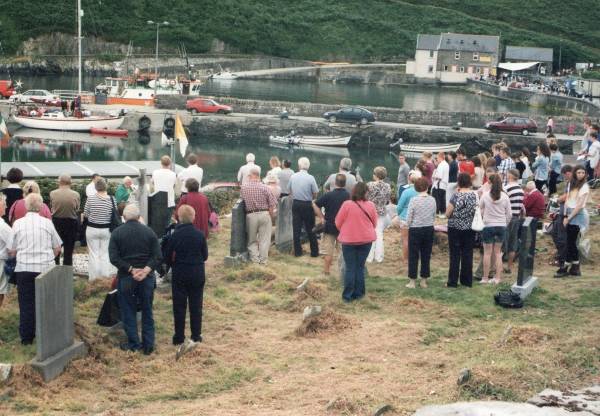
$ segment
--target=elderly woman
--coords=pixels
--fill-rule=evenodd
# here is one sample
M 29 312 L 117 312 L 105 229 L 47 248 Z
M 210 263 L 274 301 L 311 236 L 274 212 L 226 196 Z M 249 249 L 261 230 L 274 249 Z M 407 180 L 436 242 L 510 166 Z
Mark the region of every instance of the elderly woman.
M 15 221 L 23 217 L 27 214 L 27 208 L 26 210 L 24 199 L 21 199 L 14 202 L 9 212 L 9 220 L 12 225 Z M 39 186 L 36 182 L 32 181 L 27 181 L 23 187 L 23 196 L 25 197 L 30 194 L 40 194 L 40 190 Z M 48 206 L 44 203 L 42 203 L 42 206 L 38 214 L 46 218 L 51 219 L 52 215 L 50 210 Z
M 133 181 L 129 176 L 125 176 L 122 183 L 117 187 L 115 194 L 115 199 L 120 212 L 122 213 L 122 211 L 127 204 L 130 196 L 133 191 Z
M 9 290 L 8 276 L 4 271 L 4 262 L 10 258 L 9 252 L 12 248 L 13 242 L 13 231 L 9 225 L 3 219 L 6 209 L 6 197 L 4 194 L 0 194 L 0 219 L 0 307 L 1 307 L 5 296 Z
M 417 193 L 414 188 L 414 182 L 423 175 L 417 170 L 409 171 L 408 178 L 409 186 L 405 188 L 399 198 L 397 208 L 398 219 L 400 228 L 403 248 L 402 249 L 404 262 L 406 263 L 408 259 L 408 229 L 406 222 L 410 200 L 415 197 Z
M 383 235 L 387 220 L 387 215 L 386 208 L 390 201 L 391 193 L 391 186 L 383 181 L 387 176 L 387 172 L 386 168 L 382 166 L 377 166 L 373 172 L 373 181 L 367 184 L 368 191 L 367 194 L 367 199 L 375 205 L 377 213 L 376 239 L 367 258 L 367 262 L 371 263 L 374 260 L 379 263 L 383 262 L 384 256 L 384 244 Z
M 107 194 L 107 184 L 105 178 L 99 178 L 95 183 L 96 194 L 90 196 L 86 201 L 84 209 L 84 218 L 87 219 L 86 237 L 89 257 L 88 266 L 89 281 L 104 277 L 109 277 L 115 272 L 109 261 L 108 249 L 110 238 L 110 228 L 113 210 L 117 210 L 116 202 L 112 197 Z
M 377 211 L 373 202 L 366 200 L 367 186 L 364 182 L 359 182 L 354 186 L 351 199 L 343 203 L 335 219 L 336 226 L 339 231 L 338 241 L 342 243 L 342 250 L 345 263 L 344 285 L 342 297 L 345 302 L 349 302 L 365 297 L 365 278 L 364 274 L 365 262 L 371 248 L 372 242 L 376 240 Z
M 269 175 L 275 176 L 275 178 L 278 178 L 279 173 L 282 171 L 280 159 L 276 156 L 272 156 L 269 161 L 269 165 L 271 168 L 267 173 L 264 178 L 263 181 L 266 185 L 268 183 L 267 180 L 269 177 Z
M 195 211 L 190 205 L 181 205 L 177 211 L 179 222 L 167 245 L 165 252 L 165 260 L 173 269 L 172 289 L 174 324 L 174 333 L 172 341 L 174 345 L 184 344 L 185 336 L 185 321 L 187 305 L 189 303 L 191 338 L 192 342 L 201 342 L 203 292 L 205 281 L 205 270 L 204 265 L 208 257 L 208 249 L 204 234 L 193 226 Z
M 19 332 L 22 345 L 32 344 L 35 336 L 35 278 L 49 269 L 54 265 L 54 257 L 60 255 L 62 242 L 51 221 L 39 214 L 43 206 L 42 197 L 37 193 L 31 193 L 24 200 L 27 213 L 24 217 L 15 221 L 13 228 L 14 236 L 12 247 L 9 253 L 12 257 L 16 254 L 17 262 L 15 271 L 18 293 L 18 299 L 20 315 Z

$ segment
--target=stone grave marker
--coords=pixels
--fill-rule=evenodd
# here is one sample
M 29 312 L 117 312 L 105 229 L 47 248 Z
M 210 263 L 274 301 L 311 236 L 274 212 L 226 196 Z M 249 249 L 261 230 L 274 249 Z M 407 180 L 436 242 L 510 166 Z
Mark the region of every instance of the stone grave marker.
M 527 217 L 522 224 L 518 257 L 518 272 L 517 281 L 512 287 L 513 292 L 518 294 L 524 300 L 533 290 L 538 284 L 538 279 L 533 276 L 535 249 L 535 234 L 537 231 L 537 220 L 531 217 Z
M 285 196 L 279 200 L 276 224 L 275 237 L 275 243 L 277 250 L 283 253 L 291 253 L 293 246 L 292 209 L 293 199 L 289 196 Z
M 230 250 L 229 256 L 225 256 L 225 265 L 229 267 L 236 266 L 246 261 L 248 257 L 247 248 L 246 214 L 245 209 L 245 202 L 241 199 L 238 200 L 232 209 L 231 227 Z
M 36 333 L 36 358 L 31 363 L 32 367 L 40 373 L 46 382 L 50 381 L 60 375 L 71 360 L 85 356 L 87 352 L 85 345 L 79 341 L 74 341 L 73 273 L 72 266 L 55 266 L 46 272 L 38 276 L 35 281 Z
M 156 234 L 159 238 L 163 235 L 168 224 L 167 218 L 168 206 L 168 193 L 162 191 L 151 195 L 148 199 L 148 225 Z

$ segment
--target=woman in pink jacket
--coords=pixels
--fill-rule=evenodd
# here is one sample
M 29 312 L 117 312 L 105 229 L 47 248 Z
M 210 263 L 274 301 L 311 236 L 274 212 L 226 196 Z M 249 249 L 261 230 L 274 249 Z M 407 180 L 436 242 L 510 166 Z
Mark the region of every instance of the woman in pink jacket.
M 362 298 L 365 294 L 364 266 L 372 244 L 376 239 L 375 229 L 377 222 L 377 214 L 375 205 L 366 199 L 367 189 L 366 183 L 358 182 L 353 189 L 351 200 L 345 201 L 342 205 L 335 219 L 336 226 L 339 231 L 338 239 L 342 246 L 342 250 L 345 263 L 344 286 L 342 297 L 345 302 L 349 302 Z

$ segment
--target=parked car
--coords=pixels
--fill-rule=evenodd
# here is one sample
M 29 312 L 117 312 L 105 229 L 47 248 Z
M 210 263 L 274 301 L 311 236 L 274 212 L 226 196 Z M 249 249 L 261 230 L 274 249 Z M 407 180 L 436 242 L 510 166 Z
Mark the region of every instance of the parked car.
M 186 109 L 193 114 L 200 113 L 206 113 L 229 114 L 232 112 L 232 107 L 225 105 L 220 104 L 211 99 L 203 98 L 197 98 L 186 101 Z
M 43 102 L 48 101 L 59 100 L 58 96 L 46 90 L 28 90 L 21 94 L 12 95 L 9 99 L 10 102 L 19 103 L 30 103 L 35 102 L 31 99 L 35 99 L 38 102 Z
M 323 117 L 330 122 L 334 123 L 338 121 L 356 123 L 361 125 L 365 125 L 369 123 L 375 121 L 375 115 L 371 112 L 363 108 L 357 107 L 345 107 L 336 111 L 330 111 L 323 114 Z
M 0 80 L 0 97 L 5 98 L 9 98 L 13 95 L 15 94 L 15 86 L 12 80 Z
M 525 136 L 529 135 L 531 133 L 536 133 L 538 128 L 537 123 L 533 120 L 529 118 L 517 117 L 508 117 L 498 121 L 491 121 L 485 124 L 485 129 L 486 129 L 493 133 L 503 132 L 510 133 L 519 133 Z

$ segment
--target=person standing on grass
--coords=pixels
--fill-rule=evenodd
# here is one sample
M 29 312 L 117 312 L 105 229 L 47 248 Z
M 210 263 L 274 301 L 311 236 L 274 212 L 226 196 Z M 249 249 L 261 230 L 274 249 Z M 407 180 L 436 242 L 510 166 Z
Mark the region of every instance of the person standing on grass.
M 342 245 L 342 250 L 345 263 L 344 285 L 342 297 L 345 302 L 350 302 L 364 297 L 366 291 L 365 286 L 365 263 L 373 242 L 376 238 L 375 228 L 377 223 L 377 213 L 375 205 L 366 199 L 367 191 L 367 185 L 362 181 L 353 186 L 352 199 L 343 203 L 335 219 L 336 228 L 340 231 L 338 239 Z
M 80 197 L 79 193 L 71 189 L 71 177 L 67 174 L 63 174 L 58 178 L 59 188 L 50 192 L 50 196 L 52 216 L 52 222 L 63 242 L 63 265 L 73 265 L 72 261 L 75 242 L 78 238 L 79 224 L 78 218 L 80 209 Z M 57 265 L 60 264 L 60 257 L 56 257 L 55 261 Z
M 4 214 L 6 210 L 6 197 L 4 194 L 0 194 L 0 307 L 1 307 L 5 296 L 9 291 L 9 277 L 5 271 L 4 264 L 11 257 L 8 250 L 12 250 L 14 237 L 13 229 L 4 221 Z
M 537 155 L 535 160 L 530 167 L 535 171 L 534 181 L 538 190 L 543 193 L 543 189 L 548 183 L 550 160 L 550 150 L 546 143 L 540 143 L 537 147 L 536 151 Z
M 416 180 L 422 177 L 420 171 L 414 170 L 409 172 L 409 186 L 402 192 L 397 205 L 397 211 L 402 243 L 403 262 L 406 264 L 408 260 L 409 242 L 409 232 L 407 224 L 407 217 L 410 200 L 415 197 L 417 193 L 414 187 Z
M 248 153 L 246 156 L 246 164 L 240 167 L 238 171 L 237 178 L 239 185 L 243 185 L 247 179 L 250 172 L 250 169 L 257 168 L 259 173 L 260 178 L 261 167 L 255 164 L 255 155 L 252 153 Z
M 557 184 L 560 179 L 560 173 L 563 163 L 563 156 L 559 149 L 557 145 L 553 143 L 549 147 L 551 154 L 550 161 L 549 188 L 549 197 L 557 192 Z
M 171 170 L 172 161 L 169 156 L 163 155 L 160 160 L 161 168 L 153 171 L 151 179 L 154 187 L 154 192 L 167 192 L 167 197 L 166 223 L 167 227 L 170 223 L 173 212 L 176 205 L 175 200 L 175 188 L 177 180 L 177 176 L 173 170 Z
M 16 256 L 17 261 L 15 271 L 18 294 L 19 312 L 19 332 L 22 345 L 31 345 L 35 337 L 36 328 L 35 291 L 35 278 L 53 267 L 55 257 L 60 255 L 62 242 L 52 223 L 49 219 L 38 215 L 43 205 L 42 196 L 38 193 L 31 193 L 25 197 L 24 202 L 27 213 L 24 217 L 16 220 L 13 226 L 14 237 L 12 246 L 9 250 L 9 256 Z
M 338 173 L 346 176 L 346 189 L 350 195 L 354 186 L 357 182 L 356 176 L 351 173 L 350 170 L 352 167 L 352 160 L 349 158 L 341 158 L 339 165 L 339 169 Z M 335 183 L 336 173 L 332 173 L 328 178 L 323 186 L 324 191 L 329 191 L 333 188 Z
M 205 282 L 205 263 L 208 258 L 208 248 L 204 234 L 194 226 L 194 219 L 195 213 L 193 207 L 184 204 L 178 207 L 177 212 L 179 222 L 169 240 L 165 250 L 165 262 L 173 269 L 172 289 L 174 324 L 174 334 L 172 339 L 173 345 L 180 345 L 184 343 L 185 337 L 185 326 L 186 310 L 189 302 L 191 338 L 192 342 L 202 342 L 202 316 L 203 294 Z
M 516 168 L 516 166 L 510 155 L 510 149 L 506 147 L 502 147 L 500 151 L 501 162 L 498 167 L 498 171 L 503 181 L 503 185 L 506 185 L 508 182 L 508 172 L 511 170 Z
M 448 276 L 447 287 L 457 287 L 459 280 L 461 285 L 471 287 L 472 285 L 473 250 L 475 233 L 472 229 L 473 220 L 478 202 L 477 194 L 471 190 L 471 177 L 466 173 L 461 173 L 458 177 L 458 184 L 457 191 L 453 196 L 446 210 L 448 218 L 449 269 Z
M 307 172 L 310 167 L 310 163 L 309 159 L 305 157 L 301 157 L 298 161 L 298 165 L 299 171 L 292 175 L 289 182 L 290 192 L 293 199 L 292 210 L 294 255 L 297 257 L 302 256 L 301 233 L 303 227 L 307 233 L 310 245 L 310 253 L 311 257 L 317 257 L 319 254 L 317 237 L 313 231 L 315 223 L 315 214 L 312 206 L 312 202 L 316 197 L 318 192 L 318 188 L 314 177 Z M 346 176 L 347 180 L 349 176 L 353 176 L 348 173 Z M 348 187 L 348 182 L 346 182 L 346 190 Z
M 406 221 L 409 231 L 409 255 L 408 276 L 410 280 L 406 287 L 411 288 L 415 288 L 418 271 L 419 258 L 421 263 L 420 278 L 421 276 L 420 288 L 427 288 L 426 280 L 430 277 L 430 263 L 434 234 L 434 226 L 436 207 L 435 199 L 427 194 L 428 184 L 425 178 L 418 178 L 415 183 L 416 196 L 410 200 Z
M 404 185 L 408 184 L 408 175 L 410 171 L 410 168 L 403 153 L 399 153 L 398 158 L 399 165 L 397 178 L 397 182 L 396 186 L 398 190 Z
M 174 215 L 176 221 L 179 221 L 178 212 L 178 208 L 184 204 L 191 206 L 194 210 L 194 219 L 193 223 L 194 227 L 203 233 L 206 239 L 208 239 L 209 233 L 209 226 L 210 208 L 208 198 L 203 193 L 199 191 L 199 182 L 194 178 L 187 178 L 185 185 L 188 192 L 180 198 L 176 209 Z
M 566 261 L 563 267 L 556 273 L 555 277 L 574 276 L 581 276 L 579 257 L 579 250 L 577 244 L 578 238 L 582 228 L 588 227 L 589 217 L 586 208 L 586 204 L 590 193 L 590 189 L 587 183 L 585 167 L 579 165 L 574 168 L 566 199 L 565 206 L 566 210 L 563 221 L 566 231 L 567 237 L 566 246 L 567 252 Z
M 589 181 L 593 180 L 595 176 L 595 170 L 597 167 L 600 160 L 600 142 L 598 139 L 598 132 L 592 132 L 589 137 L 590 141 L 590 145 L 588 150 L 586 154 L 586 169 L 588 182 Z
M 7 173 L 6 178 L 10 184 L 7 187 L 1 190 L 2 194 L 4 194 L 6 198 L 6 203 L 5 214 L 3 214 L 3 218 L 6 224 L 10 224 L 8 215 L 13 204 L 18 200 L 23 199 L 23 191 L 20 186 L 20 183 L 23 179 L 23 172 L 18 168 L 11 168 Z
M 99 174 L 94 173 L 92 175 L 90 183 L 85 187 L 86 198 L 88 198 L 95 194 L 96 192 L 95 184 L 97 180 L 101 177 Z
M 458 149 L 456 153 L 458 159 L 459 173 L 467 173 L 471 176 L 471 180 L 473 180 L 475 173 L 475 167 L 472 161 L 467 158 L 466 152 L 462 149 Z
M 448 184 L 446 192 L 446 205 L 448 204 L 452 196 L 456 189 L 457 185 L 457 178 L 459 171 L 459 167 L 457 159 L 457 152 L 452 151 L 447 154 L 447 160 L 449 165 L 449 169 Z
M 510 201 L 507 195 L 502 192 L 502 180 L 499 174 L 494 174 L 489 178 L 491 186 L 490 192 L 484 194 L 480 201 L 480 206 L 484 224 L 484 228 L 481 233 L 484 251 L 483 262 L 483 273 L 481 283 L 489 283 L 488 277 L 490 270 L 491 262 L 494 261 L 496 272 L 493 282 L 497 284 L 501 282 L 502 268 L 502 247 L 506 234 L 506 228 L 512 217 Z
M 482 162 L 482 158 L 479 156 L 475 156 L 471 159 L 475 167 L 475 173 L 474 177 L 472 181 L 472 189 L 476 190 L 480 188 L 483 184 L 485 176 L 485 170 L 483 166 L 485 162 Z
M 391 195 L 391 188 L 389 184 L 383 181 L 387 178 L 387 172 L 386 168 L 382 166 L 377 166 L 373 172 L 373 181 L 367 184 L 368 191 L 367 194 L 367 199 L 375 204 L 378 216 L 376 230 L 376 239 L 371 248 L 367 261 L 370 263 L 374 260 L 379 263 L 383 262 L 384 256 L 384 241 L 383 236 L 387 221 L 387 215 L 386 208 L 390 201 Z
M 433 182 L 433 173 L 435 169 L 435 165 L 433 161 L 433 156 L 431 152 L 425 151 L 427 152 L 423 152 L 422 159 L 422 168 L 421 168 L 423 176 L 428 182 L 428 189 L 431 189 Z
M 563 273 L 568 273 L 568 269 L 564 268 L 567 256 L 566 244 L 567 238 L 566 229 L 563 223 L 566 209 L 565 204 L 569 189 L 573 171 L 573 166 L 569 165 L 564 165 L 561 171 L 565 186 L 560 197 L 558 199 L 559 208 L 558 212 L 549 214 L 552 221 L 551 234 L 556 251 L 556 253 L 552 265 L 560 267 L 559 270 L 554 277 L 564 277 Z M 528 198 L 526 198 L 525 203 L 526 211 L 528 208 Z
M 270 175 L 276 177 L 274 178 L 278 180 L 278 176 L 281 171 L 282 171 L 280 159 L 276 156 L 272 156 L 269 161 L 269 165 L 271 168 L 266 174 L 263 180 L 263 183 L 267 184 L 269 179 L 268 179 Z
M 256 166 L 249 169 L 246 179 L 241 188 L 240 195 L 245 204 L 246 216 L 246 229 L 248 237 L 248 251 L 250 259 L 253 263 L 267 264 L 271 242 L 272 220 L 278 202 L 269 187 L 261 182 L 259 169 Z
M 198 157 L 193 153 L 189 155 L 188 154 L 187 159 L 188 167 L 184 169 L 176 175 L 178 180 L 179 180 L 182 194 L 189 192 L 186 186 L 186 181 L 191 178 L 195 179 L 198 183 L 200 189 L 203 178 L 203 170 L 198 164 Z
M 512 217 L 509 222 L 507 228 L 503 251 L 507 256 L 507 267 L 504 272 L 511 275 L 513 263 L 519 248 L 519 237 L 521 225 L 523 224 L 523 214 L 525 213 L 524 204 L 525 195 L 519 183 L 519 170 L 512 169 L 507 172 L 508 183 L 503 187 L 510 201 Z
M 294 172 L 291 168 L 292 162 L 287 159 L 283 161 L 283 168 L 277 175 L 279 180 L 279 184 L 281 191 L 280 197 L 284 197 L 289 195 L 289 181 Z
M 127 204 L 129 200 L 130 196 L 133 191 L 133 182 L 130 176 L 125 176 L 122 183 L 118 185 L 115 194 L 115 198 L 120 215 L 121 215 L 124 208 Z
M 346 176 L 343 174 L 336 174 L 335 188 L 331 191 L 324 194 L 313 203 L 313 208 L 316 215 L 320 218 L 321 224 L 324 224 L 324 228 L 321 241 L 321 247 L 324 258 L 324 275 L 330 275 L 330 270 L 334 255 L 338 248 L 338 242 L 337 240 L 339 233 L 335 223 L 335 219 L 343 203 L 350 199 L 350 195 L 345 188 Z
M 153 314 L 153 297 L 156 281 L 154 270 L 161 264 L 161 253 L 157 236 L 152 229 L 140 222 L 140 215 L 139 208 L 134 204 L 129 204 L 124 208 L 123 216 L 126 222 L 115 229 L 111 236 L 109 245 L 110 261 L 117 269 L 117 282 L 119 308 L 124 330 L 128 340 L 119 347 L 125 351 L 137 351 L 142 350 L 145 355 L 150 355 L 154 351 L 155 339 L 155 330 Z M 142 320 L 142 341 L 139 337 L 136 314 L 139 306 L 141 308 Z
M 436 201 L 436 212 L 440 218 L 444 218 L 446 209 L 446 191 L 448 186 L 449 176 L 449 166 L 446 160 L 446 156 L 444 152 L 439 152 L 437 155 L 438 164 L 433 174 L 433 178 L 432 195 Z
M 12 206 L 9 213 L 9 218 L 11 225 L 17 220 L 24 217 L 28 213 L 25 203 L 24 199 L 16 200 Z M 23 187 L 23 193 L 24 197 L 28 196 L 30 194 L 39 194 L 41 193 L 39 185 L 34 181 L 27 181 Z M 38 214 L 45 218 L 52 219 L 52 214 L 48 206 L 44 203 L 42 203 L 42 206 Z

